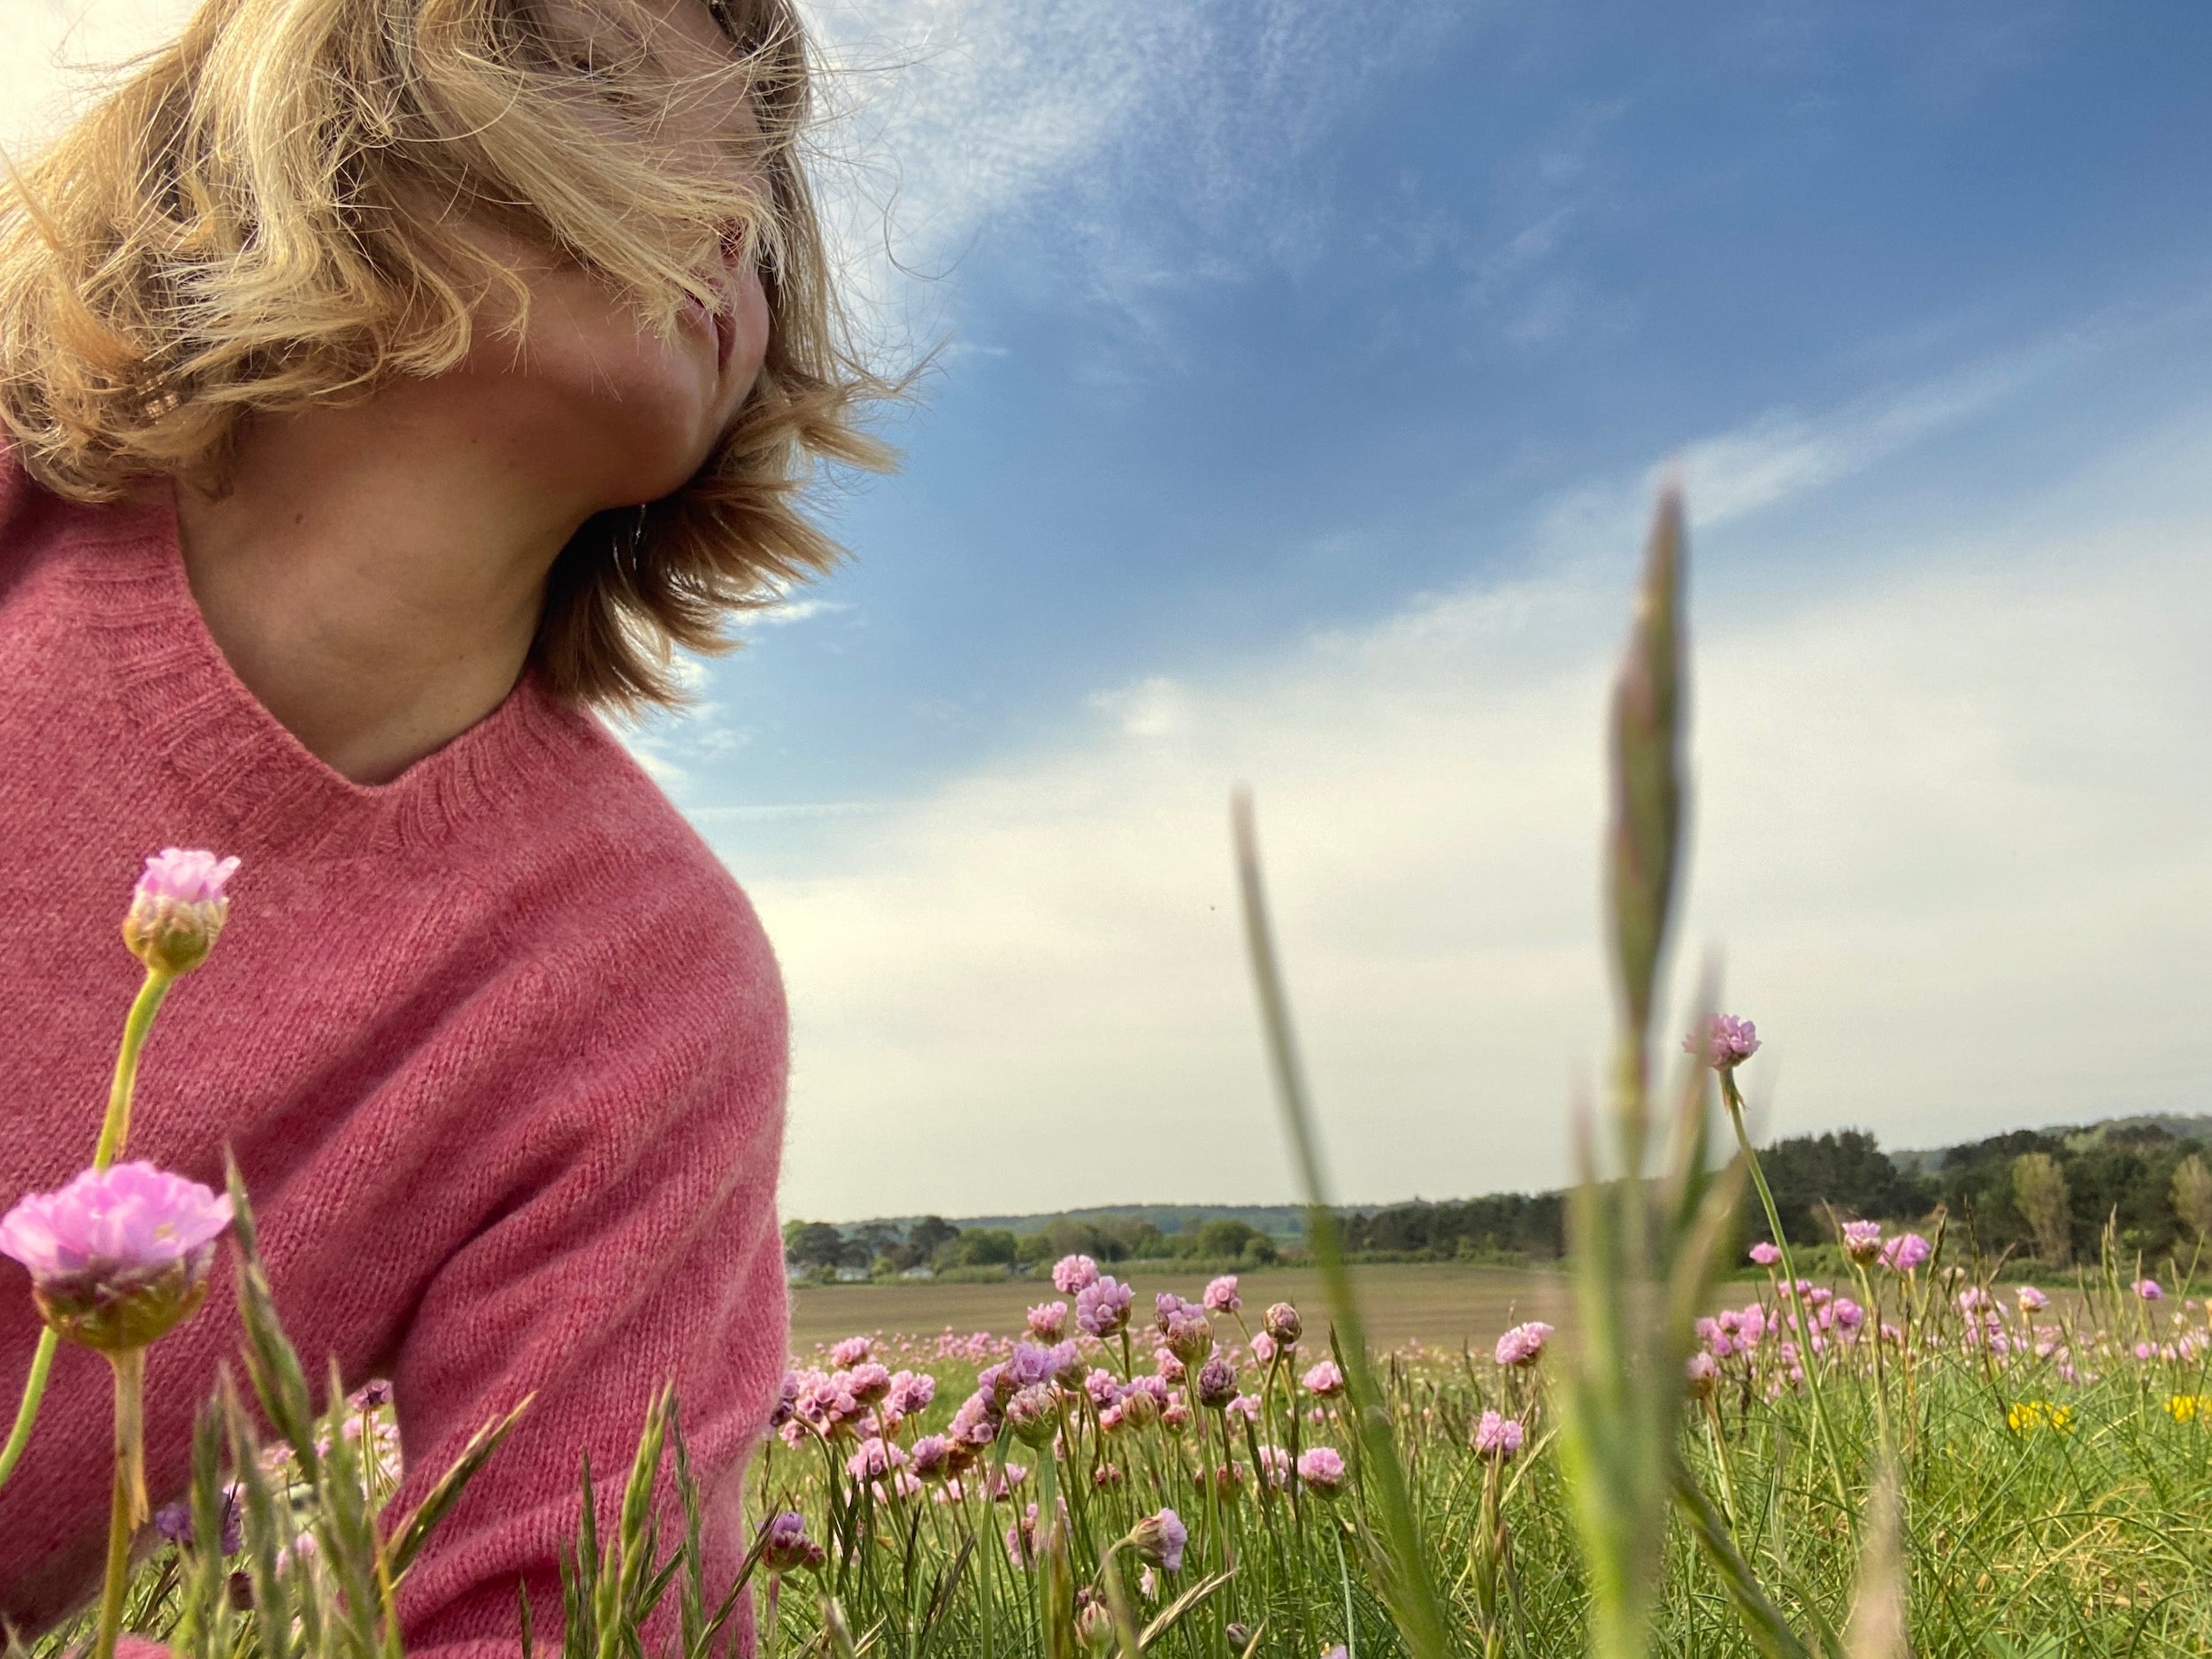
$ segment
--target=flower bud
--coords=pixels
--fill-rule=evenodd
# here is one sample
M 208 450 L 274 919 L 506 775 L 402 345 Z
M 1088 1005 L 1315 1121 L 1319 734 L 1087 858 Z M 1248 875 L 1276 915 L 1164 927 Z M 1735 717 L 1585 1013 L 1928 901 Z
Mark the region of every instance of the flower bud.
M 1718 1365 L 1712 1354 L 1701 1349 L 1692 1354 L 1686 1363 L 1686 1379 L 1690 1396 L 1700 1401 L 1709 1398 L 1715 1391 L 1718 1379 Z
M 1129 1547 L 1145 1563 L 1169 1571 L 1179 1571 L 1187 1540 L 1187 1531 L 1172 1508 L 1166 1508 L 1139 1521 L 1128 1535 Z
M 1267 1309 L 1263 1321 L 1264 1331 L 1279 1346 L 1288 1347 L 1296 1344 L 1302 1333 L 1302 1323 L 1298 1311 L 1293 1304 L 1284 1302 L 1273 1304 Z
M 223 887 L 240 864 L 237 857 L 219 858 L 207 851 L 171 848 L 148 858 L 121 927 L 127 945 L 150 970 L 178 976 L 199 965 L 210 952 L 227 919 L 228 903 Z
M 1041 1383 L 1019 1388 L 1005 1407 L 1005 1423 L 1017 1438 L 1033 1448 L 1042 1448 L 1050 1442 L 1058 1428 L 1057 1402 L 1052 1390 Z
M 1087 1647 L 1102 1654 L 1111 1648 L 1115 1639 L 1115 1632 L 1110 1611 L 1102 1600 L 1086 1599 L 1079 1608 L 1076 1617 L 1076 1629 L 1079 1638 Z
M 1882 1229 L 1878 1222 L 1861 1220 L 1846 1223 L 1842 1229 L 1842 1244 L 1850 1259 L 1861 1267 L 1871 1265 L 1880 1259 L 1883 1252 Z
M 1201 1405 L 1211 1409 L 1224 1409 L 1238 1392 L 1235 1372 L 1225 1356 L 1217 1350 L 1201 1368 L 1197 1380 L 1198 1399 Z
M 803 1569 L 818 1569 L 827 1558 L 822 1548 L 807 1538 L 803 1517 L 795 1512 L 787 1511 L 778 1514 L 763 1525 L 758 1560 L 772 1571 L 782 1573 Z

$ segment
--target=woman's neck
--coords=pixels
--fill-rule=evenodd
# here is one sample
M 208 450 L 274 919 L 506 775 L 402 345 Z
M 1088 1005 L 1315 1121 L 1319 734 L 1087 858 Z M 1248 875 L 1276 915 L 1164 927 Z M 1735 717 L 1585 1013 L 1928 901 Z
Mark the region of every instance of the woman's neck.
M 180 481 L 178 513 L 185 568 L 208 630 L 243 684 L 312 754 L 356 783 L 384 784 L 481 719 L 503 702 L 522 671 L 539 622 L 547 575 L 556 557 L 593 508 L 562 489 L 525 443 L 495 436 L 514 427 L 460 406 L 437 381 L 399 383 L 358 403 L 251 419 L 239 434 L 226 490 L 219 496 Z

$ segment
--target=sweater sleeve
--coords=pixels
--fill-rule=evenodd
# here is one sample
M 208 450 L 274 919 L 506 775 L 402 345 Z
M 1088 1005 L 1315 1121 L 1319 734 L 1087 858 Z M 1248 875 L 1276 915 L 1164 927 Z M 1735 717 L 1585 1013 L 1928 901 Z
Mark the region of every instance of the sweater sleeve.
M 452 1106 L 481 1124 L 453 1133 L 458 1163 L 487 1220 L 439 1269 L 406 1327 L 390 1371 L 406 1471 L 386 1524 L 409 1514 L 477 1429 L 533 1394 L 534 1402 L 440 1526 L 399 1588 L 397 1605 L 406 1651 L 418 1659 L 509 1659 L 519 1651 L 518 1581 L 527 1589 L 540 1650 L 558 1651 L 562 1607 L 558 1561 L 579 1531 L 582 1459 L 589 1457 L 602 1538 L 610 1537 L 651 1396 L 672 1378 L 703 1511 L 706 1591 L 722 1595 L 747 1547 L 740 1491 L 745 1465 L 777 1393 L 787 1347 L 785 1281 L 774 1200 L 786 1071 L 785 1005 L 764 936 L 733 889 L 735 914 L 560 951 L 522 1018 L 503 1018 L 480 1085 Z M 663 1552 L 683 1537 L 670 1455 L 661 1479 Z M 647 1628 L 650 1652 L 674 1629 L 674 1586 Z

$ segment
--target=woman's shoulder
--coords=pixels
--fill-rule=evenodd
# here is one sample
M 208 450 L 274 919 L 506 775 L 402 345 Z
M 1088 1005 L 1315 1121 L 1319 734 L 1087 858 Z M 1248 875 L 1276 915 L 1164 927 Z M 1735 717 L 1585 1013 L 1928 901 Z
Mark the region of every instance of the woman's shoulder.
M 82 518 L 98 510 L 62 499 L 41 485 L 27 472 L 13 443 L 0 430 L 0 595 L 14 586 L 73 519 Z
M 516 854 L 506 874 L 504 900 L 547 927 L 568 937 L 680 947 L 697 968 L 716 963 L 741 970 L 773 964 L 757 914 L 733 872 L 606 724 L 588 710 L 559 704 L 546 712 L 562 733 L 566 757 L 557 783 L 527 810 L 528 846 L 509 843 Z

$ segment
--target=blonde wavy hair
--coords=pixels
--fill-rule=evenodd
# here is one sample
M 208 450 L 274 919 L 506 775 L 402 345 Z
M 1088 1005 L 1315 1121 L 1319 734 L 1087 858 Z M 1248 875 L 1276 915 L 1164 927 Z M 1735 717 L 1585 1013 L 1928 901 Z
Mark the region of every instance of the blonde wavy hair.
M 438 375 L 462 361 L 486 300 L 503 298 L 501 328 L 521 329 L 529 301 L 519 280 L 462 234 L 463 213 L 490 221 L 612 281 L 654 326 L 670 329 L 687 294 L 714 303 L 699 274 L 733 225 L 743 227 L 760 258 L 772 321 L 765 365 L 733 433 L 686 488 L 645 511 L 601 514 L 582 528 L 555 565 L 532 660 L 557 695 L 623 712 L 680 702 L 670 652 L 726 650 L 726 622 L 834 563 L 841 549 L 802 512 L 802 494 L 823 460 L 881 468 L 889 452 L 859 425 L 871 402 L 896 390 L 864 362 L 837 292 L 803 159 L 812 116 L 811 50 L 791 0 L 705 0 L 737 50 L 726 75 L 676 80 L 651 53 L 635 0 L 599 0 L 586 33 L 559 0 L 205 0 L 178 41 L 142 58 L 36 161 L 15 172 L 0 213 L 0 417 L 25 469 L 58 495 L 110 501 L 153 474 L 219 480 L 242 419 L 364 394 L 394 375 Z M 674 99 L 749 98 L 757 131 L 732 166 L 681 165 L 656 135 Z

